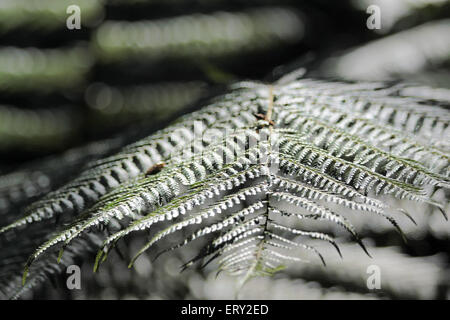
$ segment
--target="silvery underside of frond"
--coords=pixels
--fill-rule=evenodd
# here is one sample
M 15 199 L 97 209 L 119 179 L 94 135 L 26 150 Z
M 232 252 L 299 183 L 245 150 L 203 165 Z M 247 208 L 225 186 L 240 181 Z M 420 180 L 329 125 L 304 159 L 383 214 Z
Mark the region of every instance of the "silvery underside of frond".
M 93 163 L 74 180 L 29 207 L 24 217 L 3 228 L 2 233 L 9 232 L 38 223 L 47 223 L 59 215 L 73 216 L 70 224 L 57 231 L 30 256 L 24 276 L 25 282 L 29 266 L 45 253 L 57 247 L 61 249 L 58 259 L 63 259 L 72 242 L 100 227 L 107 229 L 95 261 L 95 269 L 101 264 L 118 241 L 132 234 L 148 234 L 149 239 L 131 261 L 130 267 L 141 254 L 159 244 L 163 253 L 193 243 L 201 243 L 198 254 L 185 263 L 185 268 L 202 259 L 204 265 L 214 260 L 220 270 L 243 276 L 244 281 L 253 276 L 271 274 L 293 263 L 303 263 L 313 254 L 318 261 L 326 262 L 326 258 L 314 244 L 318 241 L 328 242 L 340 255 L 339 242 L 334 235 L 335 227 L 343 230 L 366 250 L 352 221 L 355 215 L 373 215 L 385 220 L 402 233 L 398 219 L 405 216 L 414 222 L 414 218 L 406 210 L 390 204 L 391 199 L 400 199 L 437 208 L 445 214 L 450 180 L 449 151 L 449 112 L 442 106 L 430 106 L 423 99 L 398 97 L 406 85 L 388 85 L 381 83 L 346 83 L 303 79 L 285 83 L 266 84 L 253 82 L 244 82 L 234 85 L 228 93 L 214 99 L 202 109 L 183 117 L 172 125 L 124 149 L 120 153 Z

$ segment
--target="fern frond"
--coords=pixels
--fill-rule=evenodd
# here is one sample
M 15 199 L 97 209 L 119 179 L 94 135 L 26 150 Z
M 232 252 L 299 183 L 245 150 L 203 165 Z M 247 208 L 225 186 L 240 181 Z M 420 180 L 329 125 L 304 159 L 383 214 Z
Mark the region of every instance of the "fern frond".
M 238 52 L 253 51 L 266 48 L 272 48 L 281 43 L 291 43 L 300 40 L 303 34 L 303 23 L 293 10 L 287 8 L 268 7 L 244 11 L 240 14 L 228 12 L 217 12 L 209 14 L 200 14 L 155 20 L 135 22 L 119 21 L 107 21 L 98 28 L 95 38 L 95 44 L 101 58 L 107 62 L 140 57 L 144 57 L 152 61 L 165 58 L 219 57 L 227 56 Z M 239 32 L 229 33 L 230 27 Z
M 53 30 L 64 25 L 67 18 L 67 7 L 71 5 L 75 5 L 79 6 L 83 13 L 83 26 L 93 22 L 100 17 L 103 12 L 103 0 L 63 0 L 59 1 L 49 0 L 3 0 L 0 12 L 0 33 L 4 33 L 20 27 L 32 28 L 34 31 L 39 28 L 46 31 Z
M 368 44 L 349 50 L 340 56 L 328 59 L 322 64 L 320 73 L 326 76 L 330 76 L 354 80 L 388 80 L 400 76 L 411 81 L 410 76 L 423 72 L 427 67 L 440 65 L 448 63 L 449 45 L 449 39 L 445 36 L 450 30 L 448 18 L 435 21 L 431 21 L 368 43 Z M 404 63 L 408 57 L 415 57 L 416 62 L 413 65 Z M 386 54 L 380 55 L 376 53 L 385 52 Z M 367 65 L 367 61 L 371 61 L 370 65 Z
M 429 144 L 413 137 L 426 138 L 424 130 L 405 130 L 404 122 L 381 117 L 380 101 L 386 102 L 386 112 L 391 115 L 404 113 L 419 128 L 424 122 L 413 117 L 431 118 L 440 134 L 446 134 L 450 118 L 447 110 L 426 108 L 396 96 L 399 88 L 381 84 L 365 83 L 356 84 L 307 80 L 267 85 L 245 81 L 235 85 L 230 92 L 214 99 L 203 109 L 183 117 L 165 129 L 126 148 L 116 155 L 94 163 L 75 180 L 29 207 L 25 217 L 3 228 L 0 233 L 46 221 L 55 216 L 69 213 L 74 217 L 71 224 L 54 234 L 31 255 L 26 265 L 26 271 L 35 260 L 59 244 L 62 248 L 58 259 L 64 258 L 63 250 L 93 228 L 119 223 L 119 228 L 107 234 L 96 257 L 95 268 L 105 261 L 110 250 L 120 239 L 146 231 L 152 235 L 131 261 L 130 267 L 141 254 L 157 245 L 164 247 L 162 253 L 202 240 L 205 245 L 184 267 L 188 267 L 201 260 L 206 264 L 218 259 L 219 269 L 242 277 L 243 282 L 255 276 L 272 274 L 290 264 L 305 261 L 310 252 L 325 264 L 325 258 L 316 247 L 308 243 L 308 238 L 330 243 L 341 254 L 334 236 L 306 225 L 305 221 L 310 220 L 320 225 L 329 224 L 343 228 L 368 253 L 350 218 L 351 213 L 380 216 L 402 232 L 397 220 L 391 215 L 393 208 L 384 203 L 382 196 L 435 206 L 444 211 L 444 204 L 433 198 L 435 190 L 449 188 L 449 154 L 443 145 Z M 175 245 L 164 246 L 169 240 L 178 235 L 183 240 Z
M 93 163 L 76 179 L 29 207 L 25 217 L 8 226 L 1 229 L 0 234 L 34 221 L 48 220 L 62 212 L 76 214 L 87 209 L 103 195 L 124 183 L 140 175 L 144 175 L 148 168 L 169 156 L 172 152 L 176 152 L 178 147 L 187 145 L 198 136 L 202 137 L 206 130 L 215 126 L 231 129 L 248 124 L 253 115 L 258 109 L 257 105 L 251 105 L 250 101 L 257 101 L 257 95 L 243 93 L 241 103 L 248 102 L 245 108 L 234 104 L 232 95 L 225 96 L 223 100 L 209 106 L 201 112 L 196 112 L 184 117 L 172 126 L 162 130 L 147 138 L 126 147 L 118 154 Z M 238 122 L 233 120 L 237 115 L 241 115 Z M 186 154 L 191 151 L 185 150 Z
M 0 221 L 4 224 L 12 219 L 16 220 L 17 216 L 9 213 L 16 209 L 28 204 L 35 199 L 55 189 L 71 178 L 82 167 L 88 163 L 115 152 L 128 141 L 126 133 L 121 137 L 117 137 L 89 143 L 87 145 L 70 149 L 59 155 L 48 157 L 28 164 L 18 170 L 0 175 Z
M 4 105 L 0 105 L 0 150 L 11 150 L 20 145 L 23 149 L 30 149 L 38 145 L 44 148 L 51 149 L 57 147 L 71 139 L 77 131 L 80 123 L 74 113 L 66 108 L 49 108 L 37 110 L 28 110 L 19 108 L 15 106 Z
M 87 49 L 80 46 L 76 46 L 69 49 L 49 49 L 6 47 L 0 48 L 0 90 L 10 92 L 26 92 L 39 90 L 42 92 L 50 92 L 63 89 L 71 88 L 82 83 L 85 79 L 85 77 L 94 62 Z

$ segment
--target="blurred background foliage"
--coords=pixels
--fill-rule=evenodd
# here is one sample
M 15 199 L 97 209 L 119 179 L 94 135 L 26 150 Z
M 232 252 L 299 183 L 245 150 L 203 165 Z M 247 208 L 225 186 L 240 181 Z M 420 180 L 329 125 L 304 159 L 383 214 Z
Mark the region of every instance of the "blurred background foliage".
M 300 1 L 288 0 L 0 0 L 0 222 L 4 224 L 29 203 L 66 182 L 86 163 L 112 153 L 121 147 L 162 127 L 177 116 L 195 109 L 197 102 L 223 90 L 228 83 L 243 79 L 274 80 L 292 70 L 303 67 L 307 76 L 359 80 L 407 81 L 450 89 L 450 0 L 343 0 L 339 1 L 317 0 Z M 359 216 L 361 234 L 372 239 L 383 273 L 382 290 L 370 292 L 365 283 L 367 266 L 373 263 L 350 245 L 343 250 L 345 260 L 330 261 L 328 268 L 303 266 L 273 278 L 255 279 L 240 293 L 241 298 L 343 299 L 358 298 L 415 298 L 420 299 L 449 298 L 450 224 L 439 222 L 431 212 L 417 226 L 405 231 L 412 239 L 405 245 L 388 225 Z M 224 276 L 216 280 L 208 270 L 192 270 L 180 275 L 178 267 L 191 252 L 186 251 L 153 262 L 146 256 L 139 260 L 135 270 L 127 271 L 125 263 L 110 261 L 99 274 L 91 274 L 91 263 L 83 263 L 83 291 L 64 289 L 64 275 L 55 266 L 53 283 L 24 297 L 48 298 L 234 298 L 233 282 Z M 370 30 L 366 27 L 367 7 L 373 3 L 381 8 L 382 30 Z M 68 30 L 66 8 L 73 3 L 81 8 L 81 30 Z M 445 107 L 450 107 L 449 91 L 438 90 L 409 93 L 431 100 L 438 98 Z M 139 238 L 130 242 L 128 247 L 138 247 Z

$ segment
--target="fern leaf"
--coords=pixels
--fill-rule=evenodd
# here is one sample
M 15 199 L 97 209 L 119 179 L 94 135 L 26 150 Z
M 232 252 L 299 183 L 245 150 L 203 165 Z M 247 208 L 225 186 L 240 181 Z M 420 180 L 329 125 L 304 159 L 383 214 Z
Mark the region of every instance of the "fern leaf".
M 328 242 L 341 254 L 337 242 L 332 235 L 304 226 L 305 220 L 340 226 L 368 253 L 351 220 L 349 212 L 364 215 L 372 214 L 384 218 L 402 233 L 400 226 L 391 214 L 393 209 L 381 200 L 382 196 L 444 208 L 445 204 L 433 197 L 437 189 L 449 190 L 449 153 L 444 145 L 425 142 L 427 136 L 425 122 L 431 119 L 436 134 L 447 135 L 450 116 L 445 109 L 434 109 L 418 103 L 419 99 L 405 100 L 398 96 L 398 88 L 378 83 L 363 83 L 355 84 L 304 79 L 267 85 L 262 83 L 244 82 L 234 85 L 229 92 L 214 99 L 203 109 L 181 118 L 170 126 L 124 149 L 117 155 L 95 162 L 70 183 L 29 207 L 24 217 L 0 230 L 0 234 L 22 226 L 31 227 L 63 213 L 72 215 L 73 223 L 54 234 L 31 255 L 26 265 L 26 270 L 57 245 L 67 248 L 71 242 L 84 237 L 93 229 L 119 223 L 118 229 L 108 232 L 97 254 L 94 270 L 106 259 L 109 251 L 120 239 L 146 231 L 153 234 L 131 261 L 130 267 L 140 255 L 158 244 L 163 247 L 177 234 L 183 239 L 177 244 L 165 247 L 161 253 L 183 247 L 194 241 L 203 241 L 203 248 L 183 267 L 188 267 L 201 260 L 207 264 L 217 259 L 219 269 L 242 277 L 242 283 L 255 276 L 272 274 L 293 263 L 304 262 L 310 251 L 325 264 L 325 258 L 316 247 L 307 243 L 307 238 Z M 415 126 L 416 130 L 406 130 L 404 117 Z M 65 259 L 62 249 L 58 259 Z

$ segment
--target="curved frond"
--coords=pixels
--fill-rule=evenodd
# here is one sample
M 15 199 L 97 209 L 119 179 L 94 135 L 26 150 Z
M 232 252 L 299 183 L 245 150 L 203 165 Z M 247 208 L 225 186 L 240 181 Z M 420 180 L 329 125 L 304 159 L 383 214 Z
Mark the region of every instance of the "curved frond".
M 428 106 L 418 98 L 405 100 L 397 95 L 399 88 L 379 83 L 339 83 L 304 79 L 270 85 L 260 83 L 244 82 L 234 85 L 228 93 L 214 99 L 203 109 L 181 118 L 169 127 L 123 149 L 117 154 L 95 162 L 71 182 L 28 207 L 24 217 L 1 229 L 0 233 L 45 222 L 51 218 L 63 214 L 72 215 L 72 223 L 47 239 L 30 257 L 26 265 L 25 280 L 28 268 L 43 255 L 55 247 L 60 249 L 59 259 L 64 259 L 64 249 L 93 229 L 114 224 L 119 227 L 107 232 L 97 256 L 94 269 L 106 260 L 108 253 L 120 239 L 145 231 L 151 236 L 130 262 L 131 267 L 141 254 L 156 247 L 163 253 L 203 240 L 203 248 L 183 267 L 188 267 L 201 260 L 206 264 L 217 260 L 219 270 L 242 276 L 243 283 L 251 277 L 271 274 L 289 265 L 304 262 L 310 251 L 325 265 L 326 258 L 316 247 L 304 239 L 327 242 L 341 254 L 333 235 L 309 228 L 305 221 L 340 226 L 368 253 L 348 213 L 374 214 L 388 221 L 402 234 L 401 227 L 392 214 L 395 209 L 409 216 L 403 209 L 390 207 L 381 197 L 388 197 L 435 206 L 443 211 L 445 203 L 433 197 L 437 189 L 448 190 L 450 183 L 450 157 L 446 144 L 428 143 L 427 128 L 433 128 L 433 134 L 445 135 L 448 141 L 450 115 L 447 110 Z M 165 245 L 177 236 L 182 239 L 177 244 Z

